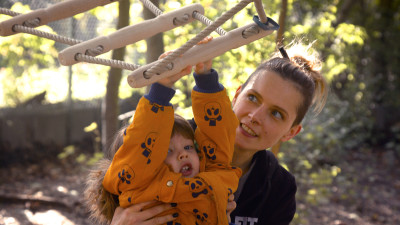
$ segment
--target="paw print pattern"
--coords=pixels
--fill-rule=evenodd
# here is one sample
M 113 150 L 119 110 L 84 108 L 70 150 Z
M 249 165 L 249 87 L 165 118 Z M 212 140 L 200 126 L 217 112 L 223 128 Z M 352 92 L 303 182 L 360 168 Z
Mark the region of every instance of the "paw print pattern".
M 128 198 L 129 199 L 127 199 L 129 203 L 132 203 L 133 196 L 133 192 Z
M 202 213 L 198 211 L 200 210 L 196 209 L 193 209 L 193 211 L 195 215 L 197 221 L 200 222 L 200 224 L 208 224 L 207 222 L 208 214 L 206 213 Z M 198 224 L 197 222 L 195 223 Z
M 201 180 L 197 179 L 194 180 L 196 181 L 186 181 L 185 184 L 189 186 L 189 189 L 192 194 L 193 199 L 194 198 L 197 198 L 199 195 L 204 194 L 208 194 L 208 190 L 206 186 Z
M 182 225 L 180 223 L 172 221 L 168 222 L 167 221 L 167 225 Z
M 164 111 L 164 106 L 154 103 L 150 103 L 152 106 L 151 110 L 155 113 L 158 113 L 159 110 Z
M 134 179 L 135 175 L 135 174 L 132 168 L 128 165 L 124 165 L 121 170 L 122 171 L 118 172 L 118 176 L 122 183 L 131 184 L 133 179 Z
M 207 158 L 211 160 L 216 160 L 216 155 L 215 155 L 217 148 L 216 144 L 213 142 L 209 140 L 205 140 L 202 144 L 202 149 L 204 152 Z
M 204 116 L 205 121 L 209 121 L 209 126 L 216 126 L 216 122 L 219 121 L 221 121 L 222 117 L 220 114 L 221 112 L 221 107 L 219 103 L 215 102 L 209 102 L 211 103 L 207 103 L 204 108 L 205 112 L 205 118 Z
M 147 159 L 147 163 L 148 165 L 151 161 L 150 157 L 151 157 L 152 150 L 157 140 L 158 136 L 158 134 L 153 132 L 151 133 L 150 133 L 146 136 L 145 140 L 141 145 L 142 149 L 143 147 L 143 151 L 142 153 L 148 160 Z

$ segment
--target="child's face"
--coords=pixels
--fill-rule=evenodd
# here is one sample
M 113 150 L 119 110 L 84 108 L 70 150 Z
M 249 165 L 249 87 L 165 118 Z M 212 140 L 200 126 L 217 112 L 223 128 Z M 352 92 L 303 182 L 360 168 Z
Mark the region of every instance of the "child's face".
M 166 158 L 164 162 L 172 168 L 175 173 L 182 173 L 183 177 L 191 178 L 199 173 L 199 158 L 196 151 L 193 141 L 184 137 L 180 134 L 175 134 L 170 140 L 169 150 Z

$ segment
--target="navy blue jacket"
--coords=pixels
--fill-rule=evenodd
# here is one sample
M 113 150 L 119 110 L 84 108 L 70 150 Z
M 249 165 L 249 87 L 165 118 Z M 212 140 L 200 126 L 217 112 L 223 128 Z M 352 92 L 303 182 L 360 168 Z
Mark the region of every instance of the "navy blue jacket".
M 236 225 L 280 225 L 289 224 L 293 219 L 296 209 L 296 205 L 295 196 L 297 188 L 294 176 L 292 175 L 278 163 L 274 155 L 270 151 L 262 150 L 254 155 L 252 159 L 255 163 L 250 173 L 239 197 L 237 201 L 237 207 L 231 214 L 232 223 Z

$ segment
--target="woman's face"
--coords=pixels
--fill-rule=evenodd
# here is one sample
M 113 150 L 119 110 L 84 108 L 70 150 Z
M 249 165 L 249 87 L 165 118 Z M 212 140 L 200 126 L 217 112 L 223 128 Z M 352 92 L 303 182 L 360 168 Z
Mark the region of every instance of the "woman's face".
M 297 107 L 302 103 L 302 96 L 291 81 L 285 80 L 273 72 L 265 71 L 253 79 L 244 89 L 239 88 L 236 93 L 232 101 L 234 112 L 239 120 L 240 124 L 236 130 L 236 134 L 235 147 L 249 151 L 257 151 L 271 147 L 279 141 L 286 141 L 297 135 L 301 129 L 301 125 L 296 125 L 291 127 L 296 117 Z

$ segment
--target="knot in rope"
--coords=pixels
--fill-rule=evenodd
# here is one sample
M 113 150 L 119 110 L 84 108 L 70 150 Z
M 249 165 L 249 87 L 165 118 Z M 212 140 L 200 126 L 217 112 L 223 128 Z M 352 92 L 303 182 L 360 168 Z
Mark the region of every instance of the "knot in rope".
M 257 25 L 253 25 L 255 26 L 252 26 L 244 30 L 242 33 L 243 38 L 245 38 L 245 39 L 250 37 L 250 36 L 258 34 L 260 31 L 258 26 Z
M 92 57 L 97 56 L 103 53 L 104 49 L 104 47 L 100 45 L 92 49 L 88 49 L 85 51 L 85 55 L 94 56 Z
M 25 20 L 27 21 L 23 22 L 23 26 L 34 28 L 34 27 L 38 27 L 40 24 L 40 19 L 38 18 L 33 18 L 35 19 Z
M 175 17 L 173 20 L 173 24 L 177 26 L 179 26 L 183 25 L 189 21 L 190 17 L 188 14 L 183 15 L 185 16 L 179 17 Z
M 172 70 L 174 66 L 174 65 L 172 62 L 168 64 L 164 67 L 160 66 L 156 68 L 152 71 L 149 71 L 147 70 L 143 72 L 143 76 L 145 79 L 149 79 L 153 76 L 155 75 L 159 75 L 164 72 L 168 70 Z M 166 69 L 163 69 L 164 68 Z

